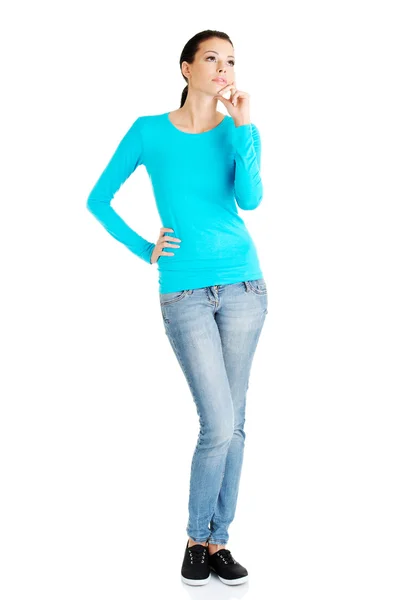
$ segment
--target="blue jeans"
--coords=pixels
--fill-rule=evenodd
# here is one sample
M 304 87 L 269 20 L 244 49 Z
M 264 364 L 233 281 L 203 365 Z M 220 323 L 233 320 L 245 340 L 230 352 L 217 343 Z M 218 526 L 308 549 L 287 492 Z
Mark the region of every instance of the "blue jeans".
M 165 331 L 189 386 L 199 418 L 200 430 L 191 465 L 187 533 L 194 541 L 225 545 L 229 539 L 228 528 L 235 515 L 245 442 L 245 408 L 251 365 L 267 312 L 267 292 L 265 280 L 261 278 L 237 283 L 184 290 L 159 295 Z

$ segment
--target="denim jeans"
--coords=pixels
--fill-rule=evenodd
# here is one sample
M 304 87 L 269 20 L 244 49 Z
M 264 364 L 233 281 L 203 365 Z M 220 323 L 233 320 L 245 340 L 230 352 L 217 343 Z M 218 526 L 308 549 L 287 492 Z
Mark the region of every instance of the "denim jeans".
M 194 541 L 218 544 L 226 544 L 229 538 L 228 528 L 235 515 L 246 435 L 244 430 L 246 401 L 251 365 L 267 312 L 267 292 L 265 280 L 261 278 L 237 283 L 184 290 L 163 294 L 159 293 L 161 311 L 166 334 L 189 386 L 199 418 L 200 429 L 191 465 L 187 533 Z

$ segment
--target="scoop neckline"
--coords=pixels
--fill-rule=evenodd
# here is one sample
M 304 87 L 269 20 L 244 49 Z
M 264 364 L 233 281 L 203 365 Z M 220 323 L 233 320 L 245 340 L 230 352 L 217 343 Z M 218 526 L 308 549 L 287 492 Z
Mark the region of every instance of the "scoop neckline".
M 171 111 L 164 113 L 164 114 L 168 122 L 171 126 L 174 129 L 178 132 L 184 135 L 193 136 L 199 136 L 203 135 L 208 134 L 218 129 L 227 119 L 227 115 L 224 115 L 223 119 L 214 127 L 204 132 L 192 133 L 183 131 L 176 127 L 172 122 L 169 117 L 169 114 L 173 111 Z

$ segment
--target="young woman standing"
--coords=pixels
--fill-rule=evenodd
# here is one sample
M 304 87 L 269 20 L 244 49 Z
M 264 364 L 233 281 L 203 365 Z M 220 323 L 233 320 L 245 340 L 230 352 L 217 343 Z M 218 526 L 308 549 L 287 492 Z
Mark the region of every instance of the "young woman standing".
M 260 171 L 261 145 L 259 130 L 250 120 L 249 94 L 236 88 L 234 47 L 227 33 L 206 29 L 187 41 L 180 58 L 181 72 L 187 83 L 182 95 L 180 108 L 166 113 L 138 117 L 124 137 L 89 195 L 86 206 L 110 233 L 136 255 L 149 263 L 158 265 L 160 307 L 166 334 L 189 386 L 199 417 L 200 429 L 191 467 L 187 532 L 188 536 L 181 571 L 182 581 L 192 585 L 208 583 L 212 569 L 225 584 L 236 585 L 249 579 L 247 569 L 236 561 L 226 546 L 229 538 L 228 528 L 235 515 L 245 442 L 245 408 L 251 365 L 267 312 L 267 289 L 254 243 L 237 209 L 252 210 L 258 207 L 264 195 Z M 163 225 L 156 243 L 149 242 L 134 231 L 118 216 L 110 204 L 116 191 L 141 163 L 145 166 L 151 179 L 157 208 Z M 218 99 L 226 106 L 228 115 L 216 111 Z

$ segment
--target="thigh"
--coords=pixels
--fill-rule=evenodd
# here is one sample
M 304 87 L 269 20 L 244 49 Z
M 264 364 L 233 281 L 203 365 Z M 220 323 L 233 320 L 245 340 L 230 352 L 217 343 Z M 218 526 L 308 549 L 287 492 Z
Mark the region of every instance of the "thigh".
M 168 294 L 160 294 L 160 305 L 166 333 L 172 347 L 190 388 L 196 405 L 201 424 L 223 436 L 232 434 L 234 420 L 230 388 L 225 366 L 220 334 L 214 316 L 214 307 L 206 288 L 190 290 L 185 290 Z
M 219 331 L 227 376 L 231 387 L 232 399 L 236 409 L 244 403 L 246 392 L 248 388 L 250 372 L 255 352 L 264 324 L 268 309 L 268 300 L 265 280 L 263 278 L 220 287 L 220 309 L 216 315 L 216 323 Z

